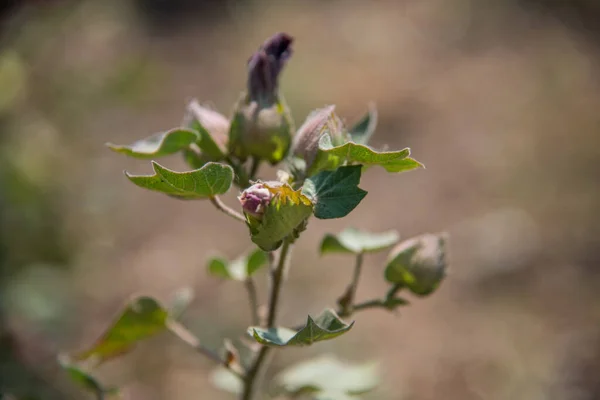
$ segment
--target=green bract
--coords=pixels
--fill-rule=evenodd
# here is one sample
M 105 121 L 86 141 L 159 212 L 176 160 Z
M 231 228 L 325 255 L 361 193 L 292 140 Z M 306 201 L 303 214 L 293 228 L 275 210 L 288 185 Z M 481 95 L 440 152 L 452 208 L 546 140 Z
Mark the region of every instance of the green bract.
M 243 161 L 250 157 L 267 161 L 272 164 L 276 164 L 283 160 L 287 154 L 292 140 L 293 123 L 288 109 L 283 100 L 271 105 L 263 106 L 255 102 L 241 103 L 237 108 L 233 118 L 229 135 L 229 152 L 236 157 Z
M 267 183 L 263 183 L 271 192 L 273 196 L 268 207 L 267 205 L 261 219 L 257 219 L 251 215 L 246 214 L 247 222 L 250 229 L 251 239 L 255 244 L 265 251 L 272 251 L 278 248 L 282 243 L 283 239 L 288 236 L 297 234 L 300 230 L 304 229 L 306 220 L 312 213 L 313 205 L 309 199 L 299 190 L 295 191 L 287 184 L 282 184 L 276 185 L 276 182 L 270 185 Z

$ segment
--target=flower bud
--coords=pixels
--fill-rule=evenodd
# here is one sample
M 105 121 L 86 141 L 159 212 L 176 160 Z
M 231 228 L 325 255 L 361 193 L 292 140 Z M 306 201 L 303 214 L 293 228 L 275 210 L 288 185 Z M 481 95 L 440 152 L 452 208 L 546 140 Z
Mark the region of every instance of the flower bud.
M 385 272 L 385 277 L 387 281 L 407 287 L 410 291 L 418 295 L 423 296 L 429 295 L 435 290 L 446 275 L 446 234 L 426 234 L 415 237 L 402 242 L 392 249 L 390 254 Z
M 262 183 L 257 183 L 244 190 L 238 198 L 242 206 L 244 213 L 253 217 L 259 221 L 262 217 L 266 208 L 270 203 L 273 196 L 270 190 Z
M 335 105 L 331 105 L 320 109 L 315 110 L 309 114 L 305 121 L 296 133 L 292 146 L 292 154 L 305 160 L 307 169 L 313 163 L 318 151 L 319 141 L 324 134 L 329 134 L 333 146 L 341 145 L 346 142 L 346 137 L 341 120 L 335 113 Z

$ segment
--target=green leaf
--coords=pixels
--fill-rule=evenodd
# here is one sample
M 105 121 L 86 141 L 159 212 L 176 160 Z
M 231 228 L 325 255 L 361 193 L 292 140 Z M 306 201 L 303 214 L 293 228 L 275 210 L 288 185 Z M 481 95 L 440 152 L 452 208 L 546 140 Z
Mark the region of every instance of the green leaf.
M 255 340 L 264 345 L 277 346 L 302 346 L 311 345 L 312 343 L 332 339 L 343 334 L 351 329 L 354 323 L 348 324 L 341 320 L 333 310 L 327 309 L 315 319 L 308 315 L 306 326 L 297 331 L 286 328 L 274 328 L 266 329 L 259 327 L 252 327 L 248 328 L 248 333 L 253 336 Z
M 352 142 L 359 144 L 366 145 L 373 134 L 376 128 L 377 124 L 377 119 L 378 115 L 375 106 L 370 106 L 368 112 L 366 115 L 354 125 L 350 128 L 349 133 Z
M 397 151 L 389 151 L 378 152 L 365 145 L 352 142 L 348 142 L 338 146 L 333 146 L 331 136 L 325 133 L 320 139 L 319 144 L 319 149 L 315 160 L 309 168 L 307 175 L 311 176 L 321 171 L 329 170 L 333 170 L 347 163 L 354 164 L 361 164 L 367 167 L 375 165 L 383 166 L 388 172 L 397 173 L 407 171 L 421 167 L 424 167 L 421 163 L 409 157 L 411 149 L 407 148 Z
M 379 384 L 378 367 L 376 363 L 367 363 L 359 365 L 341 361 L 328 354 L 317 358 L 300 363 L 286 369 L 275 378 L 275 393 L 291 396 L 297 396 L 303 393 L 313 393 L 313 399 L 345 399 L 349 397 L 371 391 Z
M 300 190 L 294 191 L 289 185 L 285 184 L 277 187 L 268 185 L 267 183 L 263 184 L 273 193 L 273 197 L 270 202 L 260 220 L 246 214 L 251 234 L 251 240 L 258 246 L 265 251 L 272 251 L 279 247 L 286 236 L 293 235 L 302 225 L 310 215 L 313 209 L 313 204 Z
M 388 282 L 404 286 L 417 295 L 424 296 L 431 294 L 439 285 L 446 275 L 447 262 L 446 261 L 446 233 L 438 234 L 426 234 L 415 237 L 402 242 L 395 247 L 390 253 L 385 271 L 385 278 Z
M 220 163 L 209 162 L 199 169 L 187 172 L 176 172 L 165 168 L 152 160 L 152 164 L 155 174 L 153 175 L 132 175 L 126 172 L 126 176 L 135 184 L 140 187 L 155 191 L 161 192 L 171 196 L 183 199 L 205 199 L 217 195 L 225 193 L 229 190 L 233 181 L 233 171 L 231 167 Z
M 361 174 L 361 165 L 341 167 L 334 171 L 324 171 L 306 180 L 303 187 L 302 192 L 315 203 L 314 210 L 314 214 L 317 218 L 324 219 L 340 218 L 345 216 L 351 212 L 360 202 L 368 192 L 358 188 Z
M 210 380 L 213 385 L 218 388 L 222 390 L 236 395 L 242 393 L 243 387 L 243 383 L 241 379 L 229 370 L 223 367 L 219 367 L 212 372 L 210 376 Z
M 113 323 L 90 349 L 84 351 L 74 356 L 74 360 L 81 361 L 92 358 L 100 362 L 107 360 L 131 350 L 136 343 L 160 333 L 166 329 L 167 315 L 167 311 L 154 299 L 147 297 L 140 297 L 130 302 Z
M 199 140 L 199 134 L 191 130 L 182 128 L 176 128 L 171 130 L 153 135 L 147 138 L 137 141 L 130 145 L 116 145 L 108 142 L 107 145 L 113 151 L 137 158 L 144 159 L 150 159 L 169 155 L 180 151 L 188 147 Z
M 394 230 L 378 233 L 373 233 L 352 228 L 349 228 L 336 235 L 328 234 L 323 238 L 320 247 L 320 254 L 333 253 L 349 253 L 356 254 L 374 252 L 382 250 L 396 244 L 399 240 L 399 234 Z
M 222 258 L 218 258 L 216 257 L 209 260 L 207 267 L 209 274 L 222 279 L 230 279 L 240 281 L 244 281 L 264 266 L 268 264 L 268 255 L 260 249 L 255 249 L 255 250 L 230 262 Z

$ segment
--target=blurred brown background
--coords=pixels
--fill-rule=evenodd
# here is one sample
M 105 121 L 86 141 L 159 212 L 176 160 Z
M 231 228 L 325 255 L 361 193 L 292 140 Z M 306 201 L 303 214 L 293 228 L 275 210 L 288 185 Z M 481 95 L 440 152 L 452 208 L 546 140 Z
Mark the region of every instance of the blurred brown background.
M 351 361 L 380 360 L 384 384 L 366 399 L 470 400 L 535 399 L 579 400 L 600 399 L 600 186 L 600 4 L 596 1 L 523 0 L 285 1 L 182 0 L 24 1 L 3 2 L 0 49 L 0 389 L 24 399 L 85 399 L 54 362 L 57 352 L 77 350 L 94 340 L 132 293 L 146 293 L 165 300 L 178 288 L 191 284 L 197 295 L 183 321 L 210 345 L 218 346 L 222 337 L 236 337 L 249 323 L 244 288 L 207 278 L 204 260 L 217 253 L 233 257 L 249 248 L 247 230 L 203 202 L 182 202 L 142 190 L 127 182 L 121 171 L 150 172 L 149 164 L 109 152 L 104 142 L 125 143 L 180 124 L 185 103 L 194 96 L 227 114 L 245 84 L 245 62 L 260 43 L 274 32 L 285 31 L 295 36 L 294 55 L 282 75 L 282 90 L 299 125 L 310 110 L 334 102 L 340 115 L 352 123 L 373 100 L 381 115 L 374 146 L 409 147 L 428 169 L 395 176 L 373 168 L 362 180 L 370 194 L 348 218 L 338 221 L 311 221 L 310 232 L 299 241 L 284 299 L 282 323 L 295 324 L 335 301 L 348 282 L 352 261 L 347 257 L 317 257 L 316 251 L 321 235 L 351 226 L 374 230 L 398 229 L 403 238 L 428 231 L 450 231 L 451 274 L 437 293 L 402 310 L 400 318 L 377 310 L 357 315 L 354 331 L 342 338 L 305 349 L 279 352 L 272 370 L 326 351 Z M 211 386 L 207 376 L 213 365 L 170 336 L 147 341 L 133 353 L 99 370 L 102 381 L 123 387 L 128 399 L 231 399 Z M 367 257 L 359 298 L 378 296 L 383 290 L 383 254 Z M 185 168 L 178 156 L 163 161 L 173 169 Z M 234 192 L 225 199 L 235 205 Z

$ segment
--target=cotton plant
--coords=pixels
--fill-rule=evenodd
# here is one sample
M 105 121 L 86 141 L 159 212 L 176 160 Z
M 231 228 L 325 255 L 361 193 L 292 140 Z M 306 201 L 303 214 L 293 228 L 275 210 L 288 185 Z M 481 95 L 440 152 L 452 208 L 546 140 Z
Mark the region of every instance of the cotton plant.
M 247 292 L 252 324 L 236 338 L 224 338 L 222 348 L 208 348 L 201 339 L 182 324 L 179 317 L 194 296 L 188 288 L 175 293 L 171 304 L 165 305 L 148 296 L 132 298 L 98 340 L 85 350 L 61 355 L 59 361 L 71 377 L 101 399 L 119 395 L 118 388 L 107 387 L 94 377 L 94 368 L 132 350 L 136 343 L 164 332 L 170 332 L 216 364 L 211 377 L 214 384 L 243 400 L 265 398 L 356 399 L 375 388 L 379 382 L 376 363 L 352 364 L 327 354 L 292 366 L 283 371 L 266 373 L 273 355 L 288 347 L 302 347 L 350 334 L 355 322 L 350 319 L 357 313 L 378 308 L 394 312 L 410 303 L 401 294 L 406 291 L 418 297 L 430 295 L 440 284 L 446 273 L 446 233 L 427 233 L 402 241 L 396 231 L 371 232 L 350 227 L 340 232 L 325 235 L 317 250 L 322 256 L 339 252 L 353 259 L 349 283 L 344 292 L 318 315 L 298 316 L 298 326 L 280 326 L 278 316 L 288 269 L 293 268 L 292 248 L 309 227 L 310 219 L 341 219 L 353 211 L 368 193 L 358 186 L 365 169 L 378 166 L 388 173 L 395 174 L 423 168 L 422 164 L 410 156 L 410 149 L 380 151 L 368 145 L 378 123 L 376 110 L 372 107 L 354 125 L 345 126 L 332 104 L 312 111 L 296 130 L 288 107 L 279 91 L 279 79 L 292 54 L 293 37 L 284 33 L 277 33 L 263 43 L 247 62 L 247 89 L 241 94 L 229 118 L 195 100 L 188 103 L 182 125 L 126 145 L 107 144 L 112 151 L 140 159 L 151 160 L 152 174 L 139 175 L 126 172 L 126 178 L 140 188 L 161 193 L 175 199 L 210 201 L 218 211 L 240 223 L 239 229 L 247 230 L 252 249 L 233 260 L 218 257 L 207 260 L 207 273 L 215 279 L 236 281 Z M 380 297 L 360 301 L 356 295 L 364 259 L 370 253 L 390 251 L 381 273 L 388 287 Z M 178 153 L 190 167 L 188 171 L 173 171 L 154 160 Z M 258 174 L 264 163 L 277 167 L 277 175 L 265 178 Z M 237 192 L 238 205 L 227 205 L 220 196 L 230 191 Z M 264 276 L 269 282 L 267 293 L 258 293 L 255 281 Z

